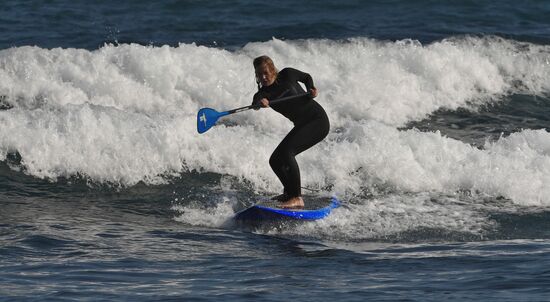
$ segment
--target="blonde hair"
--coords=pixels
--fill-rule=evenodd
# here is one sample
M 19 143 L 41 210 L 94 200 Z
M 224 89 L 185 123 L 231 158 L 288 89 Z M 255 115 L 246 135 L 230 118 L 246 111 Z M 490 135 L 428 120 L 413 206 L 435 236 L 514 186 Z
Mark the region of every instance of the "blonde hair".
M 268 67 L 273 71 L 277 72 L 277 70 L 271 58 L 265 55 L 261 55 L 263 56 L 256 57 L 253 61 L 254 68 L 256 69 L 264 65 Z
M 273 62 L 271 58 L 265 55 L 261 55 L 263 56 L 256 57 L 253 61 L 253 65 L 255 70 L 256 70 L 261 67 L 265 66 L 266 67 L 276 75 L 278 74 L 278 71 Z M 256 82 L 259 88 L 261 87 L 259 79 L 256 76 Z

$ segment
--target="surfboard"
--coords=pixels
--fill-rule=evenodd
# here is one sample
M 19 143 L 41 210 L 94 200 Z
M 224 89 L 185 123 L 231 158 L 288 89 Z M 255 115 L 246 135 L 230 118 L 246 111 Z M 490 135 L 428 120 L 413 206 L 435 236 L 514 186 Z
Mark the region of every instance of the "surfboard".
M 325 218 L 331 213 L 332 209 L 336 208 L 340 206 L 340 201 L 334 196 L 330 197 L 304 197 L 304 201 L 305 207 L 301 209 L 283 209 L 278 207 L 279 203 L 278 201 L 268 200 L 261 201 L 254 205 L 237 213 L 234 218 L 237 222 L 247 224 L 255 224 L 265 222 L 288 221 L 288 220 L 297 221 L 311 221 Z

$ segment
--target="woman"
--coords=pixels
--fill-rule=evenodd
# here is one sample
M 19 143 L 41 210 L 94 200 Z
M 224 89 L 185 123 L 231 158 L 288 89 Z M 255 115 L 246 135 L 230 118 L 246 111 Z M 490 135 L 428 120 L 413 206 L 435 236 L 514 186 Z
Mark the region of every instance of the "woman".
M 294 127 L 286 136 L 274 151 L 269 161 L 271 167 L 284 186 L 284 193 L 275 198 L 282 202 L 280 208 L 304 208 L 304 202 L 301 196 L 301 188 L 300 171 L 295 156 L 315 145 L 327 136 L 330 126 L 328 118 L 324 110 L 313 98 L 317 96 L 317 90 L 310 75 L 292 68 L 285 68 L 279 72 L 275 67 L 273 62 L 268 56 L 261 56 L 254 59 L 253 63 L 255 70 L 258 92 L 254 95 L 253 104 L 259 104 L 263 107 L 270 107 L 284 116 L 294 123 Z M 297 98 L 274 104 L 270 106 L 270 101 L 283 97 L 306 93 L 298 82 L 302 82 L 311 95 Z

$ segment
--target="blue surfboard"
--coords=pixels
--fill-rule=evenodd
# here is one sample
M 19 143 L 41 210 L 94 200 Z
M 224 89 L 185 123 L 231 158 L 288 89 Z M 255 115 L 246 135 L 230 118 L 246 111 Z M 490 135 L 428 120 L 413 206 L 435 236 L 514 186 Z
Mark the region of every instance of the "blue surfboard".
M 336 208 L 340 206 L 340 201 L 335 196 L 331 197 L 304 197 L 305 208 L 301 209 L 284 209 L 277 207 L 280 203 L 277 201 L 270 200 L 262 201 L 252 206 L 237 213 L 234 218 L 237 222 L 247 224 L 257 224 L 265 222 L 289 221 L 309 221 L 321 219 L 326 217 L 331 213 L 332 209 Z

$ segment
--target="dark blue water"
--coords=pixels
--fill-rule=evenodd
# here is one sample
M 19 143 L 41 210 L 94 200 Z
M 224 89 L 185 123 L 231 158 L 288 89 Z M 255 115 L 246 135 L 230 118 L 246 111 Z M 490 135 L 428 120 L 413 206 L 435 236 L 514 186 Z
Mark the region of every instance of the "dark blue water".
M 0 301 L 335 301 L 547 301 L 550 294 L 550 203 L 547 186 L 550 176 L 550 85 L 550 4 L 544 1 L 333 1 L 271 2 L 249 1 L 53 1 L 3 1 L 0 24 Z M 231 215 L 253 203 L 257 195 L 266 195 L 277 189 L 264 158 L 255 154 L 270 152 L 281 137 L 280 121 L 266 115 L 256 119 L 251 115 L 232 120 L 200 137 L 193 131 L 196 109 L 207 106 L 234 107 L 229 98 L 244 103 L 255 87 L 251 77 L 241 75 L 240 64 L 250 64 L 249 58 L 262 51 L 293 64 L 305 62 L 328 97 L 320 101 L 328 110 L 334 125 L 325 145 L 301 155 L 304 183 L 324 192 L 338 194 L 345 204 L 324 221 L 253 229 L 233 224 Z
M 519 4 L 513 1 L 464 1 L 449 3 L 437 1 L 339 1 L 304 1 L 298 4 L 290 1 L 266 2 L 238 0 L 234 1 L 184 1 L 172 0 L 155 2 L 147 1 L 121 1 L 115 5 L 108 1 L 95 1 L 91 3 L 83 1 L 68 2 L 63 0 L 46 1 L 5 1 L 0 24 L 3 33 L 0 39 L 0 48 L 27 45 L 36 45 L 47 48 L 68 47 L 95 49 L 106 43 L 138 43 L 146 45 L 175 45 L 194 42 L 198 44 L 223 47 L 239 47 L 249 42 L 266 41 L 274 37 L 282 39 L 344 39 L 352 37 L 368 37 L 385 40 L 415 39 L 424 43 L 458 35 L 498 35 L 512 39 L 546 44 L 549 43 L 550 28 L 547 18 L 550 8 L 544 1 L 523 1 Z

